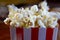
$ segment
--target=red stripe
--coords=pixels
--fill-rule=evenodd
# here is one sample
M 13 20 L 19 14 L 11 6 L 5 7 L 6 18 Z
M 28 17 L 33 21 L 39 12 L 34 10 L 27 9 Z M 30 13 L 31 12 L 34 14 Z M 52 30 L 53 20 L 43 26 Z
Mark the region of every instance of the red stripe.
M 24 40 L 23 37 L 23 28 L 16 28 L 16 30 L 17 40 Z
M 38 40 L 38 30 L 40 29 L 36 28 L 32 28 L 31 33 L 31 40 Z
M 46 33 L 46 40 L 52 40 L 53 36 L 53 32 L 54 28 L 47 28 Z

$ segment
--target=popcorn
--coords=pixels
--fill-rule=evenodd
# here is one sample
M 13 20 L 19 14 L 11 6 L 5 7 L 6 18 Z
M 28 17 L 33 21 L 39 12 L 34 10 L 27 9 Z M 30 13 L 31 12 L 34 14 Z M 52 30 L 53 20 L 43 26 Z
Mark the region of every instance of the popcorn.
M 60 12 L 55 12 L 51 11 L 53 12 L 49 12 L 49 15 L 57 17 L 59 20 L 60 18 Z
M 47 12 L 49 10 L 49 6 L 48 8 L 47 3 L 48 2 L 44 1 L 40 3 L 41 8 L 44 10 L 44 8 Z
M 31 11 L 36 12 L 38 11 L 38 7 L 39 6 L 35 5 L 31 7 Z
M 29 7 L 26 7 L 25 10 L 29 10 Z
M 8 16 L 11 20 L 17 12 L 18 8 L 13 5 L 8 5 L 9 11 L 9 15 Z
M 30 27 L 34 27 L 35 26 L 36 16 L 31 16 L 30 18 L 30 22 L 32 22 L 32 26 Z
M 15 26 L 17 24 L 14 22 L 10 22 L 10 26 Z
M 9 24 L 11 20 L 8 18 L 7 17 L 4 21 L 5 24 Z
M 8 5 L 9 11 L 14 12 L 12 11 L 17 12 L 18 8 L 12 4 L 13 5 Z
M 46 27 L 42 21 L 40 20 L 38 20 L 38 23 L 40 27 L 46 28 Z
M 57 25 L 58 24 L 57 21 L 54 21 L 50 26 L 51 28 L 55 28 Z
M 32 27 L 33 28 L 37 27 L 41 27 L 45 28 L 49 26 L 50 27 L 55 28 L 56 27 L 58 23 L 57 22 L 58 18 L 57 17 L 58 14 L 53 14 L 53 15 L 49 13 L 52 13 L 47 10 L 49 10 L 49 6 L 48 8 L 47 4 L 45 0 L 44 2 L 40 3 L 41 9 L 40 8 L 39 10 L 37 5 L 33 5 L 29 10 L 29 7 L 25 8 L 26 9 L 22 8 L 19 8 L 19 9 L 13 5 L 9 5 L 8 8 L 9 6 L 9 13 L 8 18 L 7 18 L 4 20 L 5 24 L 10 24 L 11 26 L 18 27 L 23 27 L 28 28 Z
M 23 18 L 23 14 L 16 13 L 14 17 L 15 18 L 18 20 Z

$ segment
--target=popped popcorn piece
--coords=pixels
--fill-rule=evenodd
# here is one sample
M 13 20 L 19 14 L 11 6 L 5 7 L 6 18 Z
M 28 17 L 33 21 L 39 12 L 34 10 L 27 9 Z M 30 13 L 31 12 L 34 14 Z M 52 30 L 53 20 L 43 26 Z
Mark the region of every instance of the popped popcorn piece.
M 46 28 L 46 27 L 42 21 L 40 20 L 38 20 L 38 23 L 40 27 Z
M 5 24 L 9 24 L 11 20 L 8 18 L 7 17 L 4 21 Z
M 35 26 L 36 16 L 31 16 L 30 18 L 30 22 L 32 22 L 32 26 L 30 27 L 34 27 Z
M 19 27 L 20 26 L 19 22 L 10 22 L 10 26 L 15 27 Z
M 56 15 L 59 20 L 60 18 L 60 12 L 56 12 L 57 15 Z
M 47 7 L 47 3 L 48 2 L 44 1 L 40 3 L 41 9 L 48 11 L 49 9 L 48 5 Z
M 57 21 L 54 21 L 50 26 L 51 28 L 55 28 L 57 25 L 58 24 Z
M 38 6 L 37 5 L 33 5 L 31 8 L 31 11 L 36 12 L 38 11 Z
M 49 15 L 57 17 L 59 20 L 60 18 L 60 12 L 55 12 L 51 11 L 53 12 L 49 12 Z
M 18 8 L 16 7 L 12 4 L 13 5 L 8 5 L 9 10 L 9 14 L 8 16 L 11 20 L 17 12 Z
M 25 10 L 29 10 L 29 7 L 26 7 Z

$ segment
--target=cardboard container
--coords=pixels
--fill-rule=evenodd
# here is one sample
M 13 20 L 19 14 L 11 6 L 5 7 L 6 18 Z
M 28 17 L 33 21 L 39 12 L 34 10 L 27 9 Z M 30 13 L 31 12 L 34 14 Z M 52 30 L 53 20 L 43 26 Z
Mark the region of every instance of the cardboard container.
M 55 28 L 33 28 L 25 29 L 27 28 L 22 28 L 10 27 L 10 30 L 11 40 L 57 40 L 57 38 L 58 28 L 57 27 Z

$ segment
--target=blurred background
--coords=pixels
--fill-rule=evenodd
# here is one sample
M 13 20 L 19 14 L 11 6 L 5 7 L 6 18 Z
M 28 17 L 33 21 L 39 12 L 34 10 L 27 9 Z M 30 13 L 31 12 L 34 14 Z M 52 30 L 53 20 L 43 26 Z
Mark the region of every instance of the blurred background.
M 10 39 L 9 26 L 5 25 L 3 22 L 3 21 L 7 16 L 9 13 L 7 5 L 12 4 L 16 5 L 17 7 L 28 6 L 35 4 L 39 4 L 41 1 L 45 1 L 43 0 L 0 0 L 0 40 L 10 40 Z M 50 8 L 50 11 L 56 11 L 60 12 L 60 0 L 44 0 L 47 1 L 48 4 Z M 56 40 L 60 40 L 60 26 L 59 28 L 58 35 L 58 39 Z M 59 25 L 60 24 L 60 20 L 58 20 Z

